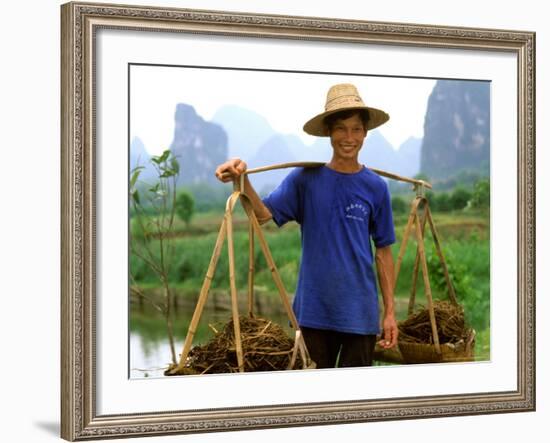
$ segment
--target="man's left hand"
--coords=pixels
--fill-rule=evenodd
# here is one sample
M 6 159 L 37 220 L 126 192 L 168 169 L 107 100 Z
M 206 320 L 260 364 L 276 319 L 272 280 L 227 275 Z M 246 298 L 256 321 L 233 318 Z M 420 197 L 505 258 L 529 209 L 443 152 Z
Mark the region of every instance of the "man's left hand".
M 383 338 L 379 342 L 379 344 L 382 348 L 387 349 L 393 348 L 397 345 L 398 337 L 398 330 L 397 323 L 395 319 L 395 316 L 390 314 L 384 317 L 383 326 Z

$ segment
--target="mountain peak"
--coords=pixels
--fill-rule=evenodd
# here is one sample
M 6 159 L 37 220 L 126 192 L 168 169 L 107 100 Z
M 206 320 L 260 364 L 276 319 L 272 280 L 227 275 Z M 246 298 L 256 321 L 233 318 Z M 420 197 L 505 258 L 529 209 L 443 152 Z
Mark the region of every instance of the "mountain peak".
M 174 138 L 170 148 L 176 156 L 180 159 L 181 171 L 178 183 L 197 183 L 201 182 L 212 183 L 217 183 L 214 173 L 217 166 L 227 159 L 227 135 L 221 126 L 215 123 L 205 121 L 201 116 L 197 114 L 193 106 L 180 102 L 176 107 L 175 116 L 175 125 Z
M 457 173 L 461 170 L 477 170 L 489 176 L 490 142 L 490 86 L 488 82 L 476 81 L 460 81 L 438 80 L 428 101 L 428 107 L 425 119 L 422 149 L 421 168 L 422 172 L 433 178 L 445 178 Z
M 223 127 L 228 136 L 228 153 L 229 157 L 239 157 L 245 160 L 252 158 L 255 154 L 258 147 L 271 137 L 275 132 L 265 117 L 252 110 L 236 105 L 223 105 L 213 116 L 212 121 L 217 123 Z

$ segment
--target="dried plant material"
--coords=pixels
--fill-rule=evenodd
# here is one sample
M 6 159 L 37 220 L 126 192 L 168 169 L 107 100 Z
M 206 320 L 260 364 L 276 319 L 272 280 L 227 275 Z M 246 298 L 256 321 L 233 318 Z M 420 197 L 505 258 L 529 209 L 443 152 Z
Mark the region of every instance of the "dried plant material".
M 290 338 L 281 326 L 262 318 L 252 318 L 242 315 L 239 319 L 245 372 L 288 370 L 294 346 L 294 339 Z M 190 350 L 186 364 L 181 370 L 174 371 L 176 366 L 172 365 L 165 371 L 165 375 L 184 375 L 226 373 L 239 372 L 237 360 L 233 320 L 231 319 L 209 342 L 204 345 L 194 347 Z M 295 367 L 303 367 L 299 353 Z
M 466 326 L 464 316 L 464 311 L 462 306 L 451 303 L 447 301 L 436 301 L 433 305 L 439 339 L 440 344 L 449 343 L 456 343 L 464 339 L 468 336 L 469 330 Z M 405 320 L 398 323 L 399 333 L 399 340 L 403 342 L 433 344 L 433 337 L 429 313 L 427 308 L 412 314 Z

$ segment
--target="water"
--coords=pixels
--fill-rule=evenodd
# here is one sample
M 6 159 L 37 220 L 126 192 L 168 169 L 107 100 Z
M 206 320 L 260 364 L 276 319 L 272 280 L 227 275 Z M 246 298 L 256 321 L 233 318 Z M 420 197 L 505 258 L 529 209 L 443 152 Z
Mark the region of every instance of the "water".
M 141 306 L 132 304 L 130 312 L 130 378 L 163 377 L 163 372 L 171 362 L 171 355 L 166 325 L 164 318 L 159 312 L 147 304 Z M 204 344 L 214 336 L 214 332 L 209 325 L 210 324 L 218 330 L 231 319 L 231 311 L 215 309 L 207 304 L 204 309 L 193 340 L 193 345 Z M 174 314 L 175 349 L 177 357 L 181 354 L 187 332 L 195 306 L 190 306 L 185 308 L 180 307 Z M 256 315 L 269 319 L 283 327 L 289 335 L 293 336 L 286 314 L 279 312 L 271 312 L 267 315 L 257 311 Z M 241 316 L 247 311 L 241 309 Z

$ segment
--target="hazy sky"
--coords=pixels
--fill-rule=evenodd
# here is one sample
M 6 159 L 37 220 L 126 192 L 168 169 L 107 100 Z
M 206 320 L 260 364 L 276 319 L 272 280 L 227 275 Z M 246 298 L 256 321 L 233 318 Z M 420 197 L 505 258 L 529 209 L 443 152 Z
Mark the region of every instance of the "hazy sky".
M 390 115 L 390 121 L 379 128 L 383 136 L 397 149 L 409 136 L 422 137 L 424 118 L 428 99 L 436 80 L 380 77 L 277 72 L 268 72 L 152 66 L 132 66 L 130 79 L 131 127 L 131 140 L 136 136 L 142 140 L 150 154 L 156 154 L 169 147 L 173 139 L 174 129 L 174 113 L 178 102 L 192 105 L 200 116 L 209 121 L 220 107 L 231 104 L 250 109 L 264 116 L 276 132 L 299 135 L 306 144 L 312 144 L 315 138 L 305 134 L 302 129 L 304 123 L 312 117 L 323 111 L 327 90 L 334 84 L 348 82 L 356 85 L 366 105 L 382 109 Z

